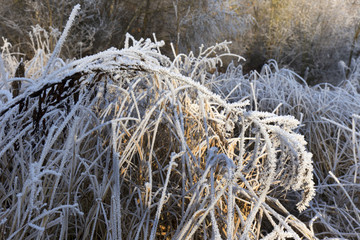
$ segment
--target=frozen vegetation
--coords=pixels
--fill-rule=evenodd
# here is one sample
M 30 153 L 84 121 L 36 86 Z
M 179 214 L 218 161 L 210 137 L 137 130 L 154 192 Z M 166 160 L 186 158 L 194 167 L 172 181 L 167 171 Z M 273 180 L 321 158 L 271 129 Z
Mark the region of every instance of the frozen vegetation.
M 0 230 L 4 239 L 289 239 L 360 238 L 360 147 L 360 102 L 359 87 L 360 71 L 356 60 L 348 78 L 338 87 L 326 84 L 309 87 L 300 76 L 287 69 L 279 69 L 275 61 L 271 61 L 258 72 L 242 73 L 242 57 L 230 53 L 227 41 L 208 48 L 201 46 L 197 56 L 174 53 L 174 61 L 161 54 L 162 41 L 146 39 L 137 40 L 127 34 L 123 50 L 113 48 L 76 60 L 61 60 L 59 54 L 79 7 L 75 7 L 54 51 L 50 52 L 48 32 L 37 26 L 31 34 L 34 57 L 21 63 L 12 55 L 10 43 L 5 42 L 0 60 Z M 223 57 L 231 56 L 234 60 L 225 73 L 213 72 L 216 67 L 221 65 Z

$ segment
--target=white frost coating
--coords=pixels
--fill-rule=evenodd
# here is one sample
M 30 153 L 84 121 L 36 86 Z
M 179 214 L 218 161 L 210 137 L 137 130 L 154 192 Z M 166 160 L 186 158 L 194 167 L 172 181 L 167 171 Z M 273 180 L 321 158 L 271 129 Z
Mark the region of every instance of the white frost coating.
M 6 223 L 7 219 L 8 218 L 4 218 L 0 220 L 0 225 L 2 225 Z
M 5 96 L 6 100 L 5 102 L 7 102 L 11 100 L 12 100 L 12 95 L 9 90 L 0 90 L 0 102 L 2 102 L 3 96 Z M 4 103 L 4 102 L 2 103 L 3 105 Z
M 43 227 L 41 227 L 32 223 L 28 223 L 29 226 L 41 232 L 45 231 L 45 228 Z

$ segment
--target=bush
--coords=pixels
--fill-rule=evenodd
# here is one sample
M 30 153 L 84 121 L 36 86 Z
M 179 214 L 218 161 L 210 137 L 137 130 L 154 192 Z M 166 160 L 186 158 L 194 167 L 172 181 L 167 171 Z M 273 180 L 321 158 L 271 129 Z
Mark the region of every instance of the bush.
M 221 60 L 222 56 L 230 55 L 227 41 L 207 49 L 201 48 L 199 56 L 178 54 L 173 61 L 161 54 L 160 48 L 165 43 L 146 39 L 137 41 L 130 35 L 126 36 L 125 47 L 120 50 L 114 48 L 77 60 L 62 61 L 58 56 L 77 11 L 75 7 L 52 55 L 44 49 L 38 49 L 34 59 L 25 62 L 25 77 L 9 78 L 16 70 L 16 61 L 4 52 L 1 71 L 0 147 L 1 168 L 0 193 L 0 229 L 7 239 L 59 238 L 77 238 L 141 239 L 170 238 L 176 239 L 235 238 L 315 238 L 315 232 L 297 217 L 299 211 L 306 210 L 315 193 L 313 178 L 312 154 L 306 151 L 304 137 L 294 131 L 300 123 L 294 117 L 259 111 L 257 103 L 244 99 L 229 98 L 228 87 L 238 86 L 239 78 L 229 78 L 225 85 L 220 85 L 216 74 L 209 73 Z M 22 82 L 18 96 L 7 83 Z

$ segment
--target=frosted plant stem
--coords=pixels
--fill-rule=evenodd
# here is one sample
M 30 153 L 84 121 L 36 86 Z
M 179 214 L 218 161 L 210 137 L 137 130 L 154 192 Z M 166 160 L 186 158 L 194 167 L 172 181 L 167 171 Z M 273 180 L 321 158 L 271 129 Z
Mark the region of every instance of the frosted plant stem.
M 76 208 L 79 206 L 76 204 L 73 205 L 62 205 L 58 207 L 56 207 L 52 209 L 47 211 L 45 210 L 40 214 L 31 220 L 28 224 L 33 224 L 33 223 L 49 216 L 53 214 L 56 214 L 63 209 L 69 208 L 73 210 L 77 210 Z M 14 238 L 17 234 L 18 233 L 24 229 L 20 228 L 19 228 L 12 234 L 6 239 L 9 240 L 10 240 Z M 77 211 L 79 213 L 77 214 L 82 214 L 81 212 Z M 22 239 L 24 238 L 19 238 Z M 17 239 L 19 239 L 18 237 Z
M 184 161 L 186 160 L 184 159 L 188 160 L 188 156 L 189 155 L 185 154 L 182 157 L 181 161 L 182 167 L 182 199 L 181 208 L 182 212 L 185 212 L 185 199 L 186 179 L 186 171 L 185 169 L 187 164 L 189 167 L 188 161 Z M 182 110 L 181 104 L 182 103 L 178 102 L 178 106 L 179 106 L 181 126 L 179 127 L 178 128 L 179 133 L 181 133 L 182 147 L 182 151 L 185 151 L 186 153 L 187 148 L 187 145 L 184 134 L 185 131 L 184 126 L 184 118 Z M 174 113 L 177 119 L 176 120 L 176 124 L 178 124 L 178 117 L 176 111 L 174 107 Z M 191 185 L 193 185 L 193 183 L 191 180 Z
M 213 231 L 214 235 L 214 239 L 216 240 L 221 239 L 221 237 L 218 226 L 216 219 L 215 210 L 213 209 L 211 209 L 210 214 Z M 212 166 L 210 175 L 211 185 L 211 201 L 214 202 L 215 200 L 215 189 L 214 174 L 214 170 Z
M 220 199 L 225 193 L 227 186 L 224 186 L 218 193 L 218 195 L 213 203 L 212 201 L 211 203 L 205 211 L 204 209 L 198 210 L 194 215 L 194 216 L 198 215 L 196 213 L 198 213 L 202 215 L 189 234 L 190 235 L 187 235 L 185 239 L 187 240 L 191 239 L 199 227 L 201 223 L 205 220 L 206 217 L 212 209 L 214 209 L 215 206 Z M 185 233 L 184 231 L 183 234 Z
M 73 106 L 72 110 L 71 111 L 66 117 L 63 121 L 61 125 L 56 129 L 56 127 L 55 126 L 50 128 L 49 133 L 47 137 L 45 145 L 43 150 L 42 150 L 40 158 L 39 163 L 40 164 L 42 165 L 45 159 L 51 148 L 55 142 L 58 138 L 61 133 L 63 133 L 64 128 L 68 125 L 70 121 L 73 117 L 79 108 L 80 104 L 82 101 L 84 96 L 82 95 L 81 95 L 77 104 Z M 55 131 L 56 130 L 57 130 L 55 134 L 53 135 L 52 135 Z
M 10 147 L 13 146 L 14 143 L 24 135 L 30 130 L 33 128 L 33 124 L 30 124 L 25 128 L 15 137 L 1 150 L 0 155 L 1 156 L 3 156 Z
M 294 232 L 291 228 L 283 219 L 284 217 L 279 214 L 269 206 L 266 202 L 262 202 L 263 207 L 261 208 L 265 208 L 280 221 L 280 222 L 289 232 L 293 233 L 294 238 L 298 240 L 300 240 L 299 236 Z M 245 184 L 255 201 L 257 202 L 261 201 L 258 199 L 260 199 L 251 187 L 249 183 L 246 179 L 241 172 L 240 172 L 238 176 Z M 241 239 L 246 238 L 244 239 L 249 239 L 249 238 L 246 233 L 253 233 L 251 232 L 242 232 L 244 233 Z M 264 210 L 265 214 L 269 214 L 265 211 Z M 272 221 L 270 217 L 269 219 L 271 221 Z M 248 221 L 244 222 L 247 223 L 247 222 Z M 245 233 L 245 237 L 244 235 Z
M 149 66 L 140 63 L 143 67 L 151 72 L 158 73 L 159 75 L 163 75 L 168 76 L 174 79 L 184 83 L 188 84 L 202 93 L 207 97 L 212 97 L 215 102 L 229 110 L 237 108 L 240 109 L 239 113 L 242 113 L 242 108 L 248 105 L 249 101 L 247 100 L 239 102 L 237 102 L 229 104 L 218 95 L 212 92 L 206 87 L 188 77 L 183 76 L 178 74 L 175 74 L 168 69 L 163 67 L 157 67 L 157 69 L 149 69 Z
M 53 185 L 51 199 L 50 197 L 49 209 L 51 209 L 53 204 L 54 199 L 57 192 L 56 190 L 60 181 L 61 175 L 64 169 L 65 164 L 68 162 L 68 157 L 71 152 L 70 151 L 71 148 L 74 143 L 74 137 L 76 130 L 76 126 L 79 120 L 78 118 L 77 121 L 74 121 L 74 125 L 73 126 L 69 132 L 70 137 L 68 137 L 66 142 L 65 145 L 65 150 L 58 170 L 59 174 L 56 178 L 55 184 Z
M 40 78 L 45 78 L 49 71 L 51 66 L 54 64 L 56 58 L 58 57 L 62 47 L 65 41 L 71 27 L 79 10 L 80 10 L 80 4 L 77 4 L 73 9 L 68 20 L 63 32 L 59 39 L 51 56 L 42 74 L 42 77 Z
M 202 121 L 203 120 L 204 127 L 206 139 L 207 149 L 210 149 L 209 137 L 208 133 L 207 116 L 207 111 L 205 111 L 204 102 L 204 100 L 201 93 L 200 95 L 199 93 L 200 97 L 199 101 L 200 105 L 200 109 L 203 117 Z
M 155 42 L 157 45 L 157 49 L 158 53 L 161 53 L 159 45 L 157 40 L 156 35 L 157 34 L 153 33 L 153 37 Z
M 357 182 L 357 178 L 358 166 L 356 150 L 356 144 L 357 146 L 356 141 L 356 127 L 355 116 L 353 116 L 352 121 L 352 141 L 353 149 L 354 161 L 355 171 L 354 176 L 354 180 L 353 180 L 356 185 Z
M 339 186 L 344 192 L 346 196 L 349 200 L 354 210 L 354 212 L 356 216 L 358 222 L 360 222 L 360 214 L 359 216 L 360 211 L 354 203 L 352 199 L 346 190 L 340 182 L 338 178 L 330 171 L 329 172 L 330 176 L 337 182 Z
M 328 119 L 324 117 L 322 117 L 320 118 L 331 123 L 339 127 L 340 128 L 348 131 L 351 132 L 358 137 L 360 137 L 360 133 L 354 132 L 353 131 L 353 130 L 348 127 L 347 127 L 336 122 L 332 120 Z
M 252 209 L 246 221 L 246 224 L 241 239 L 247 239 L 247 233 L 251 231 L 250 230 L 253 221 L 261 205 L 265 200 L 267 194 L 269 190 L 275 174 L 276 160 L 275 153 L 271 142 L 268 134 L 261 124 L 257 121 L 253 120 L 259 128 L 261 133 L 263 136 L 266 143 L 266 146 L 268 154 L 267 161 L 269 161 L 269 168 L 265 170 L 268 171 L 268 176 L 263 190 L 258 200 L 255 205 Z
M 1 55 L 3 54 L 0 54 L 0 69 L 1 77 L 6 89 L 10 89 L 10 87 L 7 81 L 7 76 L 3 60 Z M 1 87 L 0 85 L 0 89 L 1 91 Z
M 146 183 L 146 193 L 148 197 L 146 199 L 146 207 L 147 207 L 146 211 L 147 213 L 151 211 L 152 193 L 152 181 L 153 183 L 152 176 L 153 176 L 152 169 L 152 160 L 154 149 L 155 142 L 156 136 L 158 132 L 158 128 L 161 120 L 161 116 L 162 116 L 164 111 L 162 109 L 159 115 L 159 117 L 155 124 L 155 127 L 153 135 L 153 142 L 152 140 L 149 156 L 148 162 L 147 160 L 148 168 L 149 182 Z M 150 215 L 151 214 L 146 214 L 147 222 L 146 220 L 145 233 L 145 240 L 147 237 L 149 224 L 150 220 L 149 221 Z
M 256 90 L 256 81 L 254 81 L 250 83 L 251 89 L 251 93 L 253 98 L 255 109 L 256 112 L 257 110 L 258 105 L 257 101 L 256 92 L 255 94 Z
M 167 188 L 167 186 L 169 182 L 172 169 L 173 166 L 177 167 L 177 165 L 174 160 L 180 157 L 185 153 L 183 152 L 181 152 L 176 154 L 174 153 L 172 153 L 171 160 L 168 166 L 168 170 L 165 182 L 162 193 L 157 210 L 155 217 L 155 221 L 154 221 L 150 236 L 149 240 L 150 239 L 151 240 L 155 239 L 157 226 L 160 218 L 160 216 L 165 199 Z
M 233 185 L 233 180 L 232 178 L 233 172 L 231 168 L 229 168 L 229 180 L 228 180 L 230 183 L 228 187 L 228 201 L 227 224 L 227 238 L 228 240 L 232 240 L 233 238 L 233 233 L 234 225 L 233 227 L 234 221 L 234 204 L 235 198 L 234 200 Z
M 121 194 L 120 187 L 119 164 L 119 154 L 117 153 L 116 140 L 118 133 L 117 135 L 117 130 L 116 123 L 112 121 L 112 129 L 113 161 L 113 177 L 114 189 L 112 195 L 112 222 L 113 238 L 116 239 L 122 239 L 121 218 L 121 205 L 120 192 Z

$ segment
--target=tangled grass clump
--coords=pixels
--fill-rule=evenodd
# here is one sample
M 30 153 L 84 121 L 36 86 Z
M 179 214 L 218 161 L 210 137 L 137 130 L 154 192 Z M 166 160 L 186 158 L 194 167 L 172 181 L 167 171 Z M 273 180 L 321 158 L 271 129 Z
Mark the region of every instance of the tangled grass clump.
M 264 66 L 260 73 L 254 72 L 248 75 L 243 75 L 241 67 L 230 66 L 226 73 L 218 76 L 212 81 L 212 88 L 226 99 L 230 101 L 236 101 L 251 94 L 250 100 L 253 107 L 260 111 L 273 111 L 280 115 L 290 115 L 300 120 L 301 124 L 296 131 L 303 134 L 308 143 L 308 149 L 313 154 L 314 178 L 317 189 L 317 193 L 310 207 L 301 214 L 301 218 L 308 218 L 318 238 L 322 239 L 328 237 L 347 239 L 360 239 L 360 201 L 359 197 L 360 191 L 360 163 L 359 159 L 360 127 L 359 115 L 360 111 L 359 76 L 359 67 L 355 66 L 348 80 L 344 81 L 342 86 L 333 86 L 329 83 L 310 87 L 296 74 L 286 69 L 279 69 L 276 62 L 270 61 L 268 65 Z
M 315 193 L 313 178 L 312 154 L 306 151 L 304 137 L 294 131 L 300 123 L 292 116 L 280 116 L 270 112 L 261 112 L 253 109 L 246 98 L 235 101 L 229 101 L 206 86 L 214 80 L 214 75 L 209 74 L 206 69 L 213 68 L 221 59 L 216 52 L 228 49 L 226 42 L 201 51 L 199 57 L 180 55 L 171 61 L 160 53 L 161 42 L 146 40 L 136 40 L 127 34 L 125 48 L 120 50 L 113 48 L 88 57 L 66 63 L 55 58 L 62 46 L 57 46 L 52 56 L 48 56 L 40 74 L 26 62 L 27 74 L 24 78 L 11 79 L 9 69 L 2 68 L 0 123 L 0 230 L 7 239 L 57 238 L 61 239 L 255 239 L 316 238 L 312 229 L 290 212 L 295 213 L 306 210 Z M 19 95 L 13 96 L 7 81 L 28 81 L 21 87 Z M 63 35 L 58 43 L 63 45 Z

